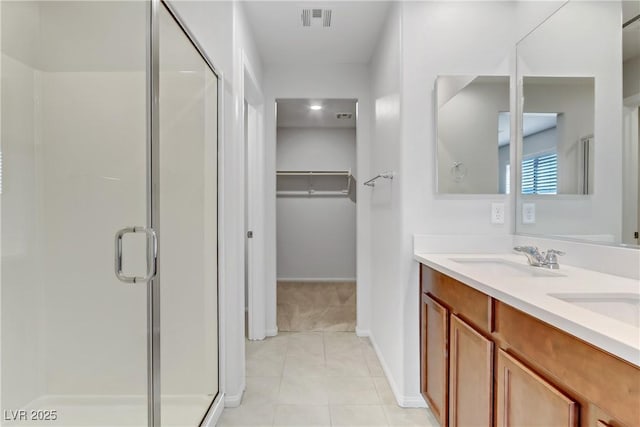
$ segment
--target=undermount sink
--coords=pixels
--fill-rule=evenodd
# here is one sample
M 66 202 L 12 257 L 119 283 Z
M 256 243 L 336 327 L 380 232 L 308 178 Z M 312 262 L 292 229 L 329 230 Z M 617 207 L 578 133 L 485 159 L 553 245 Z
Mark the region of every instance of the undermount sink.
M 547 294 L 550 296 L 602 315 L 612 318 L 636 327 L 640 327 L 640 294 L 626 293 L 606 293 L 588 294 L 570 293 L 562 294 Z
M 450 258 L 450 260 L 459 263 L 472 265 L 485 272 L 496 275 L 514 277 L 564 277 L 565 275 L 558 272 L 545 269 L 541 267 L 536 267 L 525 265 L 499 258 Z

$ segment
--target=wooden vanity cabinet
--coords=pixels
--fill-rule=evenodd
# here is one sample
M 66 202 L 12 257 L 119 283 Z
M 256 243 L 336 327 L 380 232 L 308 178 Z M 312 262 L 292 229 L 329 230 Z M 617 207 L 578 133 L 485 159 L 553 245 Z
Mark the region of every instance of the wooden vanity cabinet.
M 542 426 L 547 427 L 578 427 L 578 407 L 577 403 L 511 356 L 502 350 L 498 350 L 497 365 L 496 410 L 496 427 Z
M 591 405 L 587 414 L 587 418 L 583 424 L 585 424 L 589 427 L 625 427 L 617 420 L 616 420 L 608 414 L 603 411 L 599 408 Z M 638 420 L 639 424 L 640 426 L 640 420 Z
M 620 359 L 573 336 L 422 264 L 420 273 L 421 329 L 421 389 L 426 400 L 443 427 L 487 426 L 504 427 L 538 426 L 549 427 L 640 427 L 640 368 Z
M 596 427 L 598 420 L 614 427 L 624 426 L 633 427 L 640 427 L 640 368 L 610 354 L 557 328 L 551 326 L 500 301 L 494 303 L 494 341 L 499 342 L 510 354 L 514 354 L 528 366 L 554 384 L 565 393 L 570 394 L 580 405 L 580 426 Z
M 484 335 L 489 335 L 491 302 L 488 296 L 433 270 L 423 269 L 421 273 L 422 288 L 421 295 L 422 304 L 421 317 L 421 359 L 422 393 L 442 427 L 491 426 L 493 414 L 493 342 Z M 443 372 L 447 372 L 444 379 L 430 382 L 429 378 L 440 378 Z M 430 325 L 438 331 L 430 331 Z M 440 396 L 444 396 L 444 401 L 439 400 Z M 442 350 L 444 356 L 440 356 Z
M 424 293 L 421 297 L 421 360 L 423 364 L 421 371 L 421 393 L 429 405 L 433 414 L 443 426 L 447 426 L 448 409 L 447 405 L 448 401 L 448 323 L 449 313 L 447 309 L 428 295 Z
M 449 398 L 449 426 L 454 427 L 479 426 L 492 426 L 493 366 L 493 342 L 475 330 L 471 326 L 455 315 L 450 316 L 450 375 Z

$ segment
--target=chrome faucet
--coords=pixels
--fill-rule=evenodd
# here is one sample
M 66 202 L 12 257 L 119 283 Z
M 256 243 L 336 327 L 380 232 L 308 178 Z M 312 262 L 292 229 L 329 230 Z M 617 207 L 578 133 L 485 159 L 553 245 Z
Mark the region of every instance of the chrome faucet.
M 545 261 L 543 266 L 550 269 L 559 269 L 560 267 L 559 263 L 558 262 L 558 255 L 563 256 L 561 255 L 565 255 L 565 253 L 561 251 L 553 249 L 548 249 L 545 256 Z
M 523 254 L 526 256 L 530 265 L 538 267 L 542 267 L 552 269 L 559 269 L 560 267 L 558 261 L 558 255 L 564 255 L 564 252 L 553 249 L 550 249 L 545 252 L 540 252 L 538 248 L 533 246 L 518 246 L 513 248 L 514 250 Z

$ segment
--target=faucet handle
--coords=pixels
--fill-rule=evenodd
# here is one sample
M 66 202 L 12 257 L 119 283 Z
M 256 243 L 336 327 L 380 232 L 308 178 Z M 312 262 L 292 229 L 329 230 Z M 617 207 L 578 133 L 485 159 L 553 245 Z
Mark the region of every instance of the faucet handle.
M 547 256 L 552 255 L 561 255 L 559 256 L 565 255 L 565 252 L 558 250 L 552 249 L 550 249 L 546 251 Z
M 512 249 L 518 252 L 528 253 L 532 253 L 531 254 L 539 252 L 539 251 L 538 247 L 534 246 L 517 246 Z
M 559 269 L 558 256 L 559 255 L 565 255 L 565 253 L 561 251 L 553 249 L 550 249 L 546 251 L 545 255 L 544 266 L 551 269 Z

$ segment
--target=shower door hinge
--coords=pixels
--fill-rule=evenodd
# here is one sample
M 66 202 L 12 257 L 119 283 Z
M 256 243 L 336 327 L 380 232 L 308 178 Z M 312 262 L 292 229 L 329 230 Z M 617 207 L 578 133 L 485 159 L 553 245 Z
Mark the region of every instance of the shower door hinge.
M 248 231 L 247 234 L 247 238 L 253 238 L 253 231 Z

